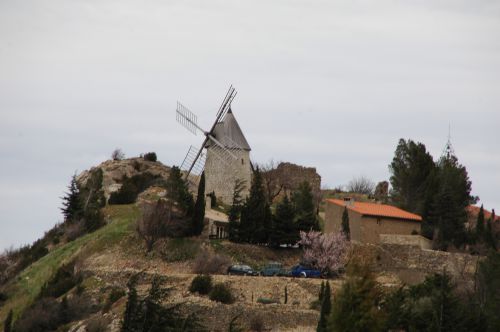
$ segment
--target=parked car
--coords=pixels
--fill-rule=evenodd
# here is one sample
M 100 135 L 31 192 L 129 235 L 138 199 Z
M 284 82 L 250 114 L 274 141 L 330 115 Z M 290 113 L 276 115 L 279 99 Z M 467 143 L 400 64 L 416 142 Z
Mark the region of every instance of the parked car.
M 258 272 L 254 271 L 250 266 L 246 265 L 236 264 L 238 265 L 233 265 L 228 268 L 227 270 L 227 274 L 230 275 L 248 275 L 253 276 L 258 275 Z
M 303 278 L 312 277 L 321 277 L 322 275 L 321 271 L 316 269 L 307 267 L 302 265 L 295 265 L 291 270 L 289 274 L 293 277 L 305 277 Z
M 260 275 L 265 276 L 283 276 L 287 275 L 287 271 L 283 268 L 282 264 L 278 262 L 270 262 L 260 271 Z

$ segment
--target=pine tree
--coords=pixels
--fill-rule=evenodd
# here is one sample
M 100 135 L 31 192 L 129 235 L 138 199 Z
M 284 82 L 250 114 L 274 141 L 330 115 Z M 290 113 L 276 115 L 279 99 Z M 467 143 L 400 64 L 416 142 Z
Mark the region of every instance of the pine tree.
M 252 243 L 267 243 L 269 230 L 271 225 L 271 218 L 272 216 L 269 205 L 267 204 L 263 187 L 262 176 L 259 169 L 257 168 L 254 173 L 250 190 L 250 193 L 242 209 L 240 225 L 240 237 L 242 241 Z
M 312 230 L 319 231 L 319 221 L 316 214 L 316 208 L 314 204 L 314 199 L 312 194 L 312 190 L 308 182 L 304 181 L 299 185 L 298 190 L 293 193 L 292 198 L 292 202 L 294 206 L 296 217 L 296 224 L 299 231 L 304 231 L 306 232 Z
M 4 332 L 11 332 L 12 330 L 13 313 L 12 308 L 9 312 L 7 317 L 4 323 Z
M 347 207 L 345 207 L 342 216 L 342 222 L 341 227 L 342 225 L 342 231 L 348 240 L 350 240 L 350 234 L 349 217 Z
M 483 235 L 485 228 L 485 224 L 484 226 L 485 221 L 484 210 L 483 205 L 481 205 L 478 215 L 477 219 L 476 228 L 476 232 L 478 236 L 478 238 L 481 238 Z
M 240 193 L 244 190 L 245 186 L 245 181 L 239 179 L 235 181 L 232 200 L 232 204 L 229 211 L 228 220 L 228 237 L 230 241 L 236 242 L 240 241 L 239 232 L 240 224 L 239 220 L 241 215 L 241 213 L 243 206 L 243 200 Z
M 72 179 L 68 188 L 68 192 L 66 192 L 64 197 L 62 197 L 63 202 L 63 206 L 61 210 L 64 216 L 64 221 L 69 223 L 77 221 L 81 217 L 82 213 L 82 204 L 80 194 L 80 192 L 77 181 L 76 174 L 72 176 Z
M 205 213 L 205 173 L 203 172 L 201 176 L 198 188 L 198 192 L 196 202 L 194 206 L 194 211 L 192 219 L 192 225 L 191 230 L 193 235 L 199 235 L 203 232 Z
M 383 313 L 380 308 L 380 303 L 382 299 L 382 294 L 373 275 L 366 266 L 361 266 L 353 262 L 350 266 L 348 272 L 348 276 L 342 287 L 336 295 L 332 303 L 331 312 L 328 322 L 328 331 L 335 331 L 344 332 L 353 331 L 365 331 L 369 332 L 382 331 L 384 322 Z
M 408 140 L 400 139 L 396 148 L 394 157 L 389 167 L 391 174 L 390 180 L 392 188 L 391 193 L 391 200 L 402 209 L 421 215 L 426 218 L 428 211 L 426 211 L 424 202 L 428 193 L 434 195 L 428 192 L 430 183 L 428 181 L 431 174 L 436 167 L 432 157 L 427 151 L 424 144 Z
M 457 159 L 452 155 L 440 159 L 438 172 L 439 184 L 439 188 L 434 198 L 431 211 L 429 215 L 429 219 L 431 223 L 438 230 L 438 245 L 444 251 L 448 245 L 452 244 L 458 248 L 466 241 L 465 224 L 467 220 L 466 207 L 476 202 L 477 198 L 470 195 L 471 189 L 471 184 L 465 167 L 459 164 Z
M 318 322 L 317 329 L 318 332 L 327 332 L 328 330 L 328 326 L 327 321 L 329 316 L 331 312 L 331 291 L 330 286 L 328 281 L 327 280 L 326 284 L 321 302 L 320 318 Z
M 173 166 L 170 171 L 169 177 L 166 182 L 167 198 L 173 202 L 177 203 L 180 208 L 184 214 L 185 217 L 191 217 L 193 213 L 194 205 L 194 199 L 189 191 L 187 181 L 182 178 L 182 174 L 180 170 L 177 166 Z
M 279 246 L 283 244 L 295 244 L 299 239 L 299 233 L 297 229 L 294 224 L 295 214 L 293 207 L 286 194 L 282 201 L 277 205 L 275 213 L 272 219 L 272 225 L 269 236 L 269 241 L 270 245 L 275 246 Z

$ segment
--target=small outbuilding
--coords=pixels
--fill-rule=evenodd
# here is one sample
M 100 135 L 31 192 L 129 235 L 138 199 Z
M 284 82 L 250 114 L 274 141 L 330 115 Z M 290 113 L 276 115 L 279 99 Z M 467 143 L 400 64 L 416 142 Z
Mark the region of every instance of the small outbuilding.
M 325 225 L 324 229 L 325 233 L 338 232 L 342 231 L 342 216 L 345 209 L 347 209 L 349 220 L 350 237 L 352 241 L 377 244 L 381 242 L 381 234 L 402 235 L 413 235 L 420 234 L 422 218 L 418 215 L 403 210 L 396 207 L 384 204 L 364 202 L 358 202 L 351 198 L 342 199 L 326 199 L 325 221 Z

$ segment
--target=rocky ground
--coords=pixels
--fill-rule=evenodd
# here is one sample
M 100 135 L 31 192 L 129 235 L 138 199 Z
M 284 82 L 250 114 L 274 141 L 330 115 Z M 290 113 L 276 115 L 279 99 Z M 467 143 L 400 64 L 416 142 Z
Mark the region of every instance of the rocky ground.
M 142 272 L 144 276 L 139 287 L 147 288 L 150 278 L 155 274 L 165 277 L 165 286 L 171 289 L 165 304 L 182 303 L 183 310 L 187 312 L 196 312 L 210 331 L 226 331 L 230 320 L 239 315 L 238 322 L 243 326 L 247 325 L 256 316 L 262 317 L 269 331 L 314 331 L 320 312 L 311 309 L 311 303 L 317 299 L 322 280 L 284 277 L 274 277 L 213 275 L 213 281 L 226 283 L 231 289 L 236 299 L 234 304 L 228 305 L 210 301 L 208 297 L 190 293 L 188 289 L 192 280 L 196 276 L 192 272 L 192 261 L 168 263 L 159 258 L 152 256 L 146 256 L 137 248 L 132 246 L 125 251 L 117 247 L 109 249 L 94 255 L 86 259 L 80 267 L 85 275 L 94 277 L 101 289 L 110 286 L 125 288 L 129 277 L 136 273 Z M 259 298 L 272 299 L 278 303 L 272 304 L 262 304 L 257 302 Z M 116 316 L 119 317 L 119 310 L 123 310 L 124 303 L 120 302 L 115 303 Z M 337 289 L 341 285 L 341 280 L 330 280 L 333 290 Z M 287 290 L 287 303 L 285 303 L 285 286 Z

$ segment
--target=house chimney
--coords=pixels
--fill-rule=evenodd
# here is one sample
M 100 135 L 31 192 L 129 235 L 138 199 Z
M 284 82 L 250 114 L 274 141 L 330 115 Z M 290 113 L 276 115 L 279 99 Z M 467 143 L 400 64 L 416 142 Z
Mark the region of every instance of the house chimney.
M 344 197 L 344 205 L 349 207 L 354 205 L 354 198 L 350 197 Z

